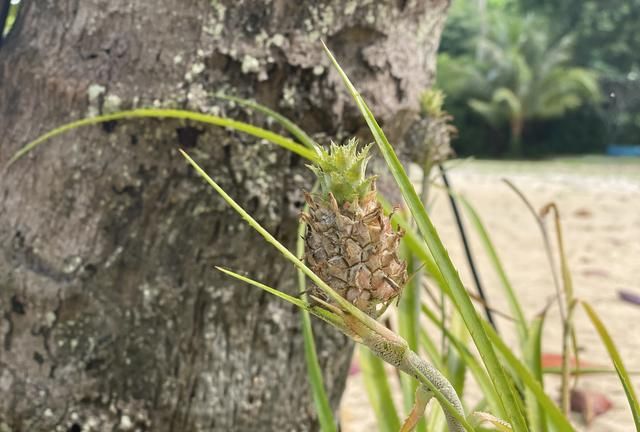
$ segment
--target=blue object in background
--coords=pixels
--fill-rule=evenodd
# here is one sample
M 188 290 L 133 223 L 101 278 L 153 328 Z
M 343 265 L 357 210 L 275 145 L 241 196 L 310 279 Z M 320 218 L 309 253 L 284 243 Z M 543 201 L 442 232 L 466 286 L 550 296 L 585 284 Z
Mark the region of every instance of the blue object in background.
M 606 151 L 607 155 L 614 156 L 636 156 L 640 157 L 640 145 L 608 145 Z

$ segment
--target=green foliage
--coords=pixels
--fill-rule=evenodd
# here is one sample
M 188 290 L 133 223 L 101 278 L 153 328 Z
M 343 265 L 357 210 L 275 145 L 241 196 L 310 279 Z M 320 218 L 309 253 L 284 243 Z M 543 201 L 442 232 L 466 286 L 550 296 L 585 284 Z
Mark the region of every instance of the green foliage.
M 269 141 L 312 161 L 316 161 L 316 153 L 288 138 L 250 124 L 243 122 L 207 114 L 183 110 L 147 108 L 143 108 L 128 111 L 124 111 L 87 118 L 71 122 L 54 129 L 32 141 L 27 144 L 14 154 L 7 164 L 8 167 L 46 141 L 76 128 L 117 120 L 140 118 L 169 118 L 190 120 L 221 127 L 227 127 Z
M 600 94 L 595 74 L 589 70 L 570 66 L 572 38 L 567 36 L 557 41 L 552 40 L 546 28 L 546 21 L 531 15 L 523 17 L 501 13 L 491 17 L 489 30 L 486 36 L 478 39 L 477 57 L 473 59 L 469 56 L 456 57 L 444 56 L 439 61 L 439 85 L 450 95 L 459 100 L 466 100 L 471 109 L 495 129 L 507 126 L 510 134 L 510 150 L 513 155 L 522 155 L 521 143 L 527 124 L 532 120 L 558 117 L 585 104 L 597 102 Z
M 634 388 L 633 384 L 630 379 L 629 374 L 624 365 L 621 357 L 608 331 L 598 315 L 590 304 L 582 301 L 582 305 L 589 318 L 596 329 L 614 365 L 616 371 L 626 394 L 632 413 L 636 430 L 640 432 L 640 406 Z
M 361 367 L 363 378 L 369 401 L 376 417 L 380 432 L 397 432 L 400 428 L 400 420 L 399 415 L 392 398 L 392 394 L 387 375 L 384 368 L 384 362 L 380 359 L 372 354 L 369 350 L 363 348 L 359 350 L 359 363 Z
M 602 73 L 609 74 L 627 74 L 632 71 L 640 71 L 640 58 L 638 54 L 640 50 L 640 34 L 637 30 L 638 18 L 640 14 L 640 0 L 610 0 L 605 2 L 598 0 L 520 0 L 523 11 L 535 11 L 545 15 L 549 20 L 553 34 L 560 36 L 572 32 L 576 37 L 575 58 L 577 63 L 586 66 L 595 68 Z
M 597 0 L 520 0 L 522 10 L 536 12 L 546 17 L 550 24 L 551 33 L 557 39 L 568 33 L 575 35 L 574 60 L 576 64 L 594 69 L 598 72 L 602 88 L 608 99 L 603 107 L 606 111 L 607 135 L 608 142 L 618 144 L 637 143 L 640 135 L 640 61 L 640 34 L 637 30 L 638 17 L 640 17 L 640 0 L 613 0 L 604 2 Z M 572 129 L 578 129 L 569 122 L 568 127 Z
M 4 28 L 0 30 L 0 39 L 7 35 L 12 28 L 16 20 L 20 5 L 20 1 L 12 1 L 6 0 L 7 3 L 9 3 L 7 16 L 4 24 Z M 1 5 L 0 8 L 1 9 L 6 5 Z

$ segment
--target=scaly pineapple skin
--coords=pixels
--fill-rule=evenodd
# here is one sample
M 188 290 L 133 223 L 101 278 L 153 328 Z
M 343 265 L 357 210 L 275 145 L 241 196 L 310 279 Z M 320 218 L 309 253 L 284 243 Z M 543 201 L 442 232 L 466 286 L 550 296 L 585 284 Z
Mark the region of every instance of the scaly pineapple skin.
M 369 315 L 376 317 L 379 312 L 378 305 L 385 304 L 397 297 L 407 280 L 406 264 L 398 256 L 398 245 L 403 233 L 393 230 L 388 217 L 384 215 L 381 205 L 376 200 L 375 182 L 371 184 L 371 190 L 362 198 L 340 205 L 330 192 L 326 198 L 306 194 L 306 199 L 309 206 L 309 213 L 302 216 L 308 225 L 305 255 L 308 265 L 321 279 L 342 296 Z M 314 295 L 326 299 L 317 288 L 312 291 Z

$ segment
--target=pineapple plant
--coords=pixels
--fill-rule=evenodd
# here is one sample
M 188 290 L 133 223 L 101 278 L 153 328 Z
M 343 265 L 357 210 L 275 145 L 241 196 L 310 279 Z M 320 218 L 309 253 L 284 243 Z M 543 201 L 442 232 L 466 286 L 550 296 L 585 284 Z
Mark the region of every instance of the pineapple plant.
M 450 141 L 457 135 L 457 129 L 451 123 L 453 117 L 443 110 L 445 96 L 441 90 L 427 89 L 421 96 L 420 103 L 421 107 L 419 119 L 411 127 L 406 138 L 413 152 L 410 156 L 413 161 L 424 167 L 429 168 L 436 164 L 442 163 L 454 154 Z
M 310 168 L 319 179 L 320 193 L 305 195 L 310 210 L 301 216 L 308 226 L 305 242 L 305 257 L 311 270 L 339 294 L 369 316 L 378 317 L 390 302 L 398 296 L 407 280 L 406 264 L 398 257 L 398 246 L 403 232 L 394 231 L 377 198 L 375 176 L 366 176 L 366 169 L 371 145 L 365 146 L 359 151 L 357 139 L 351 139 L 344 147 L 331 143 L 329 150 L 319 149 L 319 158 Z M 329 301 L 316 286 L 311 292 L 316 297 Z

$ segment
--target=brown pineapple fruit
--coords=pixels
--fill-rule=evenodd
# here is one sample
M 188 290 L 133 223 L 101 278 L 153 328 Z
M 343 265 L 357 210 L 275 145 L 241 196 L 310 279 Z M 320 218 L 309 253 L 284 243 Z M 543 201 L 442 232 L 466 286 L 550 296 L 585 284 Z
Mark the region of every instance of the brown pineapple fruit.
M 322 150 L 320 160 L 312 168 L 320 180 L 321 193 L 316 195 L 307 194 L 306 199 L 309 206 L 309 213 L 302 216 L 308 225 L 305 256 L 309 267 L 334 290 L 364 312 L 376 318 L 384 306 L 397 297 L 407 280 L 406 265 L 398 256 L 398 247 L 402 233 L 394 231 L 376 198 L 375 178 L 365 176 L 369 145 L 357 153 L 357 141 L 351 140 L 346 146 L 337 146 L 332 143 L 330 153 Z M 315 288 L 312 294 L 325 299 L 319 289 Z

